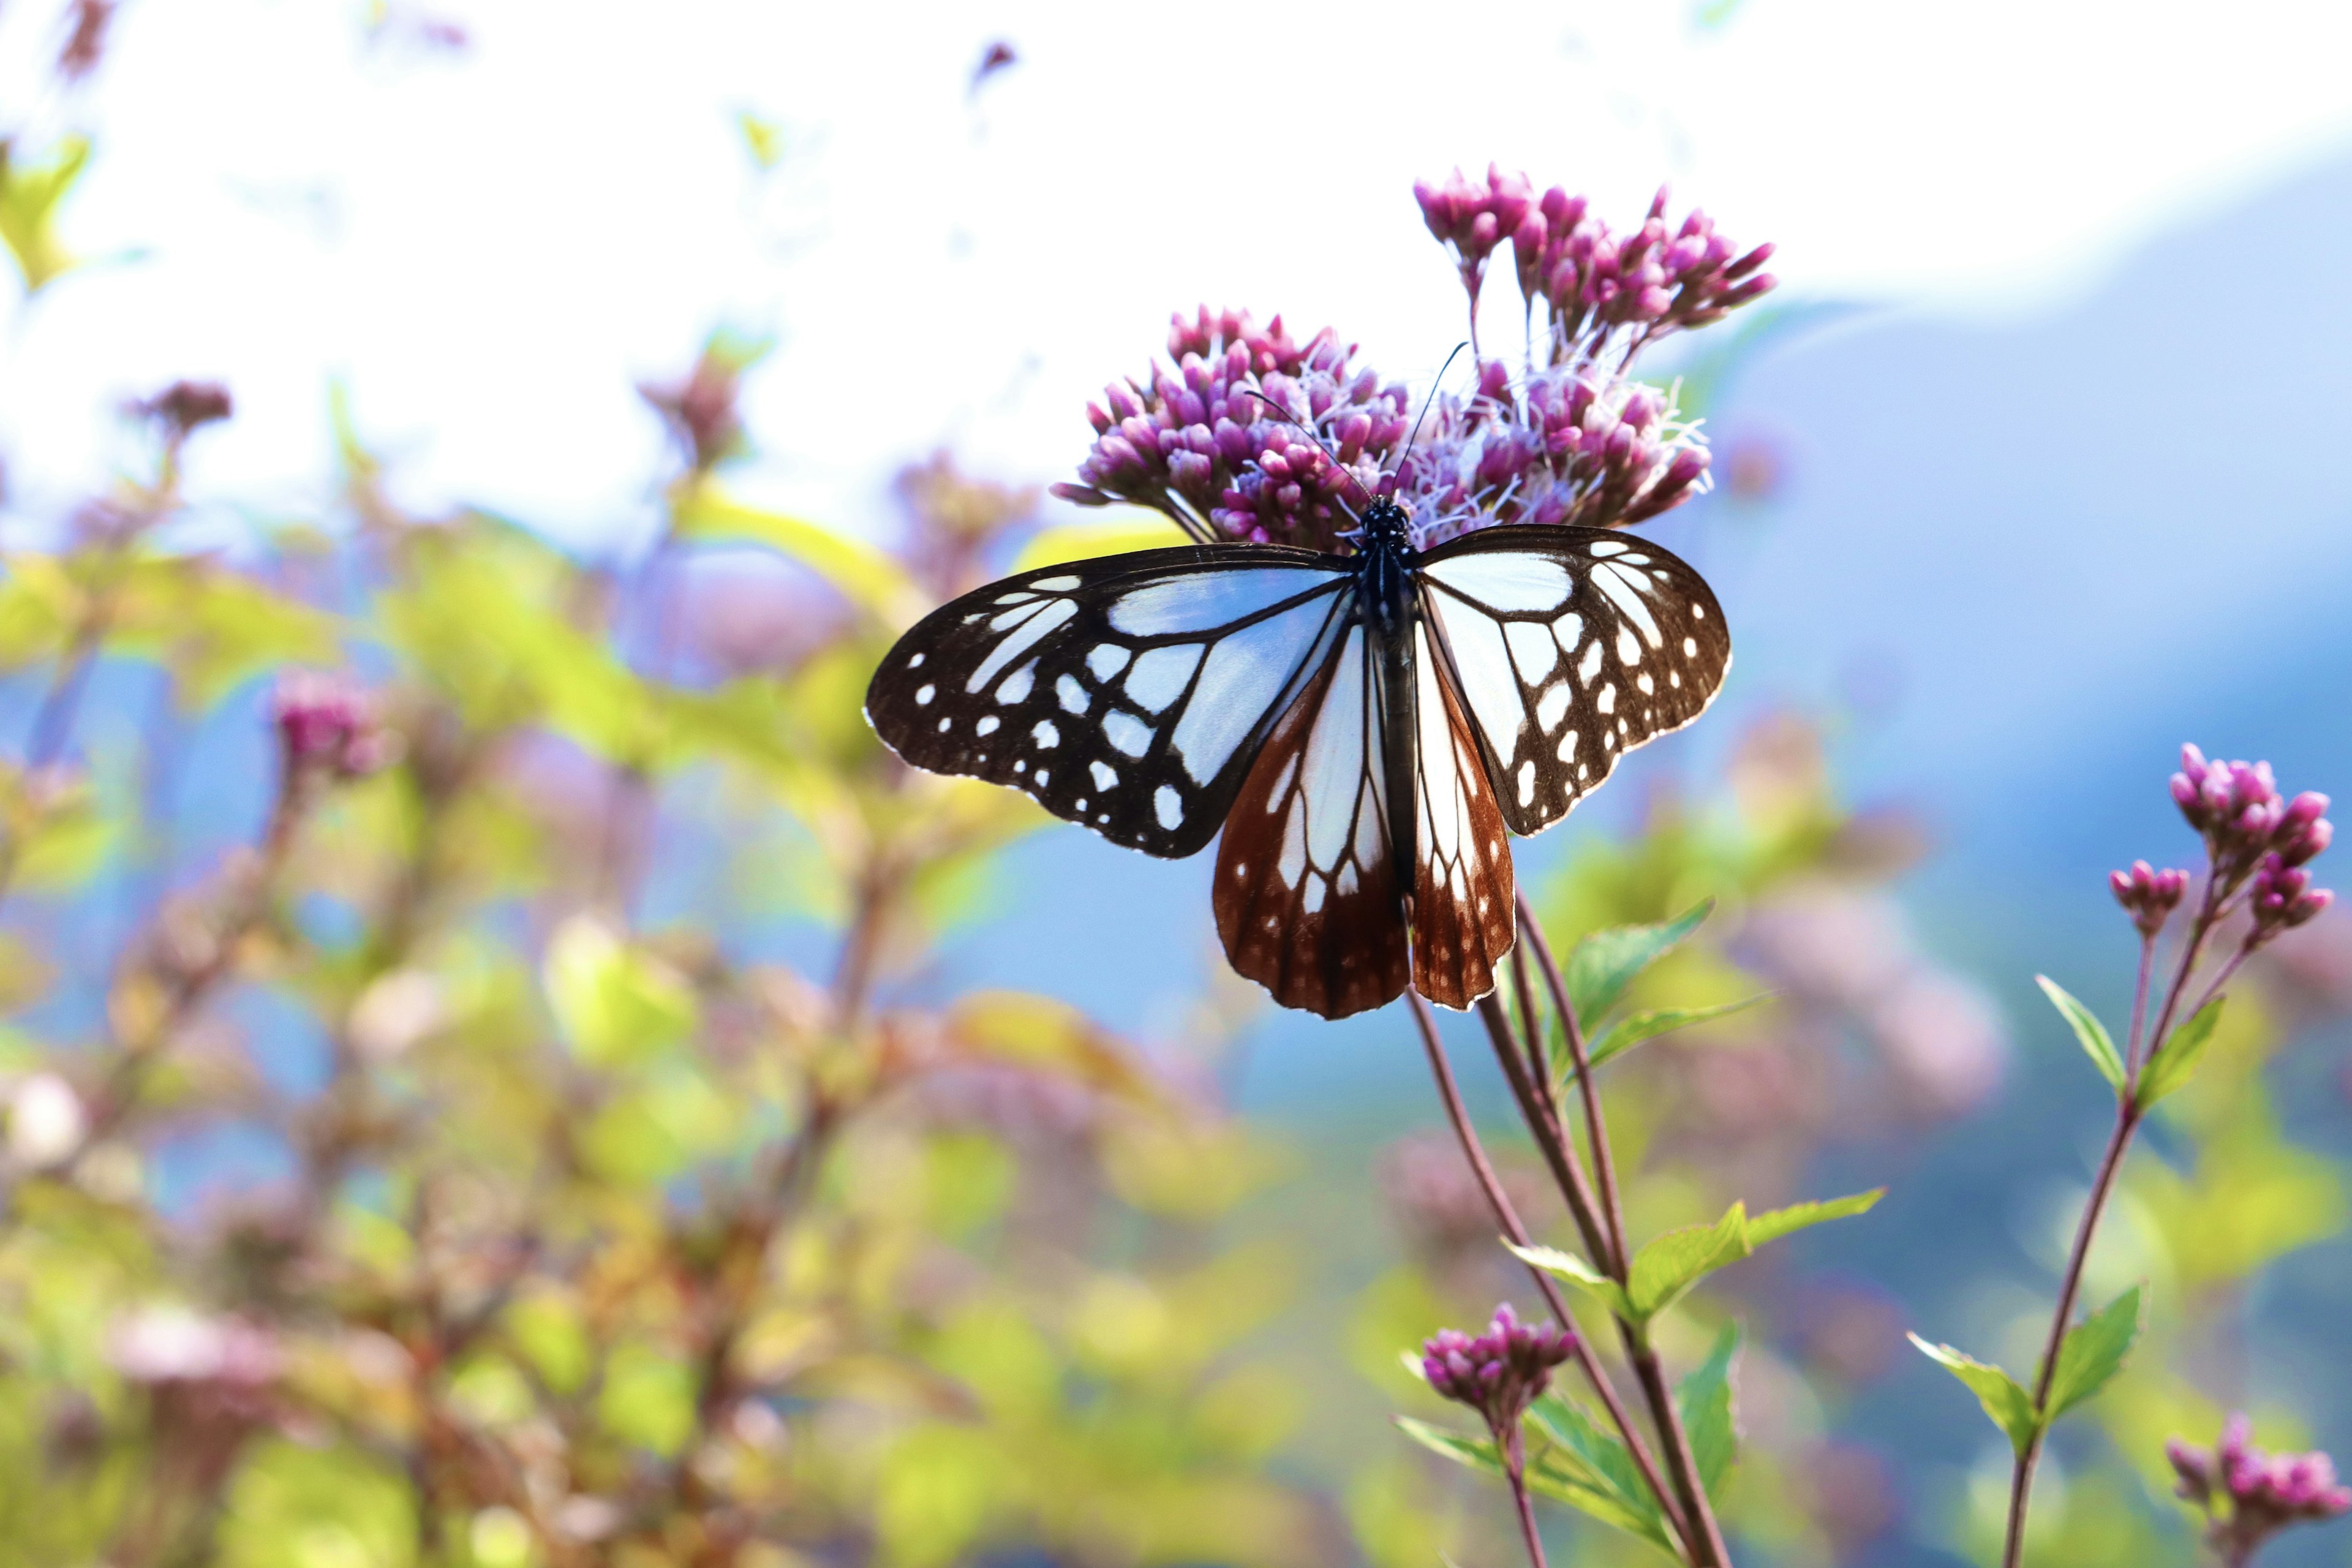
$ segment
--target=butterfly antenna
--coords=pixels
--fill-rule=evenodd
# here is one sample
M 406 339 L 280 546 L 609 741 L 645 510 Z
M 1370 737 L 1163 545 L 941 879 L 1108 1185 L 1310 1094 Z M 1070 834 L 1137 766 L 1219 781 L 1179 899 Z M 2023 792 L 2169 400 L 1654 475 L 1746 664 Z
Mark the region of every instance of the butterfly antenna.
M 1399 453 L 1400 465 L 1417 439 L 1418 433 L 1442 384 L 1443 379 L 1454 361 L 1467 345 L 1467 342 L 1457 344 L 1442 366 L 1437 377 L 1433 380 L 1431 390 L 1406 441 Z
M 1296 426 L 1324 453 L 1338 471 L 1350 481 L 1363 497 L 1367 505 L 1371 504 L 1374 499 L 1349 468 L 1339 459 L 1329 447 L 1314 430 L 1270 398 L 1254 390 L 1244 389 L 1244 395 L 1257 399 L 1279 418 Z

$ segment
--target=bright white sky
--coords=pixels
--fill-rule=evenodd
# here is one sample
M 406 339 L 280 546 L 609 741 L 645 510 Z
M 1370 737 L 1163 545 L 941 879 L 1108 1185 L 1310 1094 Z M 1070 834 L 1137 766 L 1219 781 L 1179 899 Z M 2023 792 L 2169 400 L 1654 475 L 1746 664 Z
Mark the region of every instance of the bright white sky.
M 1210 300 L 1341 327 L 1390 374 L 1427 374 L 1460 335 L 1458 294 L 1409 196 L 1412 178 L 1498 159 L 1633 218 L 1662 176 L 1744 241 L 1775 238 L 1792 290 L 2013 312 L 2063 300 L 2142 237 L 2228 195 L 2352 146 L 2352 8 L 2336 0 L 2244 0 L 2227 7 L 2130 0 L 1746 0 L 1720 27 L 1700 26 L 1689 0 L 1451 7 L 774 5 L 686 0 L 627 8 L 561 0 L 439 0 L 474 41 L 461 57 L 364 44 L 352 0 L 128 0 L 94 90 L 68 101 L 39 85 L 59 33 L 55 6 L 22 0 L 0 7 L 0 127 L 32 147 L 66 126 L 95 130 L 100 152 L 65 228 L 82 254 L 140 253 L 0 307 L 0 433 L 20 516 L 53 515 L 111 460 L 115 404 L 180 374 L 226 379 L 240 411 L 199 453 L 198 491 L 299 512 L 323 489 L 328 377 L 347 375 L 365 429 L 394 455 L 412 500 L 474 500 L 592 545 L 642 537 L 659 446 L 632 383 L 681 369 L 713 323 L 778 331 L 784 346 L 754 380 L 748 411 L 763 455 L 741 488 L 847 528 L 875 527 L 889 467 L 943 442 L 1008 478 L 1062 478 L 1084 449 L 1083 399 L 1159 348 L 1170 309 Z M 731 121 L 745 108 L 785 128 L 783 165 L 758 176 Z M 1002 37 L 1022 58 L 971 100 L 965 83 L 987 40 Z

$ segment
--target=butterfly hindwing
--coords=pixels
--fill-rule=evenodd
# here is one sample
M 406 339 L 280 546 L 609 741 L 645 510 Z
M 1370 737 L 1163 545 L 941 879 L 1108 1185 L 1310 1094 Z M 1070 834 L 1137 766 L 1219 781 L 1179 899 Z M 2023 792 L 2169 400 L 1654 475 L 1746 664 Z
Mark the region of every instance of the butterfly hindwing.
M 1567 526 L 1520 526 L 1486 529 L 1440 546 L 1420 559 L 1423 607 L 1433 620 L 1484 750 L 1503 817 L 1516 833 L 1531 834 L 1551 824 L 1605 779 L 1625 752 L 1696 719 L 1718 690 L 1730 661 L 1729 636 L 1714 594 L 1692 568 L 1657 545 L 1614 531 Z
M 1154 550 L 1034 570 L 988 585 L 937 609 L 897 642 L 867 690 L 866 715 L 882 739 L 907 762 L 932 772 L 974 776 L 1023 790 L 1055 814 L 1149 854 L 1174 858 L 1194 854 L 1217 832 L 1267 729 L 1330 650 L 1351 598 L 1352 574 L 1344 560 L 1277 545 L 1225 545 Z
M 1383 1005 L 1402 992 L 1411 972 L 1400 892 L 1387 838 L 1373 686 L 1363 628 L 1352 626 L 1343 634 L 1337 655 L 1286 710 L 1262 747 L 1228 817 L 1218 858 L 1213 900 L 1218 929 L 1234 969 L 1267 988 L 1278 1004 L 1336 1018 Z
M 1466 1008 L 1495 987 L 1496 968 L 1507 954 L 1516 937 L 1515 879 L 1505 822 L 1475 737 L 1425 627 L 1416 647 L 1417 803 L 1412 942 L 1413 985 L 1428 1000 L 1455 1009 Z

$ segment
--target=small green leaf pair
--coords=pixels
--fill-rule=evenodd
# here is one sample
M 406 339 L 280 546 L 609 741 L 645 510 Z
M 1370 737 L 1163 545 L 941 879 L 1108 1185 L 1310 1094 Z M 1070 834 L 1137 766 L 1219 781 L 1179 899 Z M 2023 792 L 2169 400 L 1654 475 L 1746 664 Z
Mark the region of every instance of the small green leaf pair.
M 2142 1069 L 2136 1097 L 2136 1110 L 2144 1111 L 2186 1084 L 2214 1033 L 2224 998 L 2217 996 L 2160 1042 Z M 2120 1097 L 2126 1091 L 2126 1072 L 2123 1058 L 2104 1025 L 2088 1008 L 2046 976 L 2036 976 L 2039 984 L 2071 1027 L 2095 1067 Z
M 1614 1315 L 1639 1329 L 1680 1300 L 1709 1274 L 1798 1229 L 1868 1211 L 1885 1194 L 1881 1188 L 1832 1200 L 1802 1204 L 1752 1216 L 1737 1201 L 1716 1224 L 1682 1227 L 1654 1237 L 1636 1252 L 1622 1285 L 1580 1257 L 1549 1247 L 1509 1246 L 1511 1251 L 1528 1264 L 1576 1284 L 1604 1303 Z
M 1606 929 L 1587 935 L 1570 954 L 1564 979 L 1578 1016 L 1589 1025 L 1603 1016 L 1637 976 L 1692 934 L 1713 910 L 1713 900 L 1708 899 L 1672 921 Z M 1745 1009 L 1768 998 L 1759 995 L 1710 1006 L 1643 1011 L 1615 1020 L 1589 1039 L 1586 1060 L 1593 1069 L 1654 1037 Z M 1575 1066 L 1566 1052 L 1564 1037 L 1554 1034 L 1554 1075 L 1564 1082 L 1574 1079 Z
M 1538 1397 L 1525 1417 L 1527 1442 L 1526 1480 L 1531 1489 L 1648 1542 L 1678 1562 L 1683 1560 L 1675 1533 L 1621 1439 L 1579 1403 L 1553 1391 Z M 1675 1394 L 1699 1479 L 1710 1498 L 1718 1498 L 1738 1454 L 1730 1373 L 1740 1338 L 1737 1322 L 1726 1322 L 1706 1360 L 1680 1381 Z M 1495 1443 L 1401 1416 L 1398 1426 L 1421 1445 L 1469 1468 L 1499 1476 L 1503 1470 Z
M 2028 1390 L 2001 1367 L 1977 1360 L 1948 1345 L 1929 1343 L 1915 1333 L 1909 1336 L 1915 1345 L 1973 1391 L 1993 1423 L 2009 1437 L 2020 1456 L 2063 1414 L 2098 1393 L 2121 1368 L 2143 1325 L 2143 1288 L 2137 1285 L 2069 1331 L 2060 1347 L 2046 1408 L 2037 1409 Z

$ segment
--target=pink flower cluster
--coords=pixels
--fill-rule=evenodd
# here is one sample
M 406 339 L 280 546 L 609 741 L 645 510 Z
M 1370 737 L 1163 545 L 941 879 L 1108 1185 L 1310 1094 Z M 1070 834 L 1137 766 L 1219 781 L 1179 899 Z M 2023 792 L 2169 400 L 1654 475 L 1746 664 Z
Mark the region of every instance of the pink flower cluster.
M 1670 226 L 1663 192 L 1636 232 L 1620 237 L 1589 211 L 1586 200 L 1491 170 L 1483 186 L 1460 175 L 1414 188 L 1429 228 L 1452 251 L 1474 310 L 1488 262 L 1509 241 L 1530 320 L 1525 374 L 1515 378 L 1502 360 L 1480 359 L 1474 389 L 1434 398 L 1409 453 L 1409 395 L 1354 362 L 1355 350 L 1327 329 L 1300 344 L 1277 318 L 1261 329 L 1246 312 L 1176 316 L 1167 346 L 1171 365 L 1114 385 L 1088 411 L 1097 437 L 1075 483 L 1055 486 L 1056 496 L 1087 506 L 1124 500 L 1166 512 L 1197 539 L 1286 542 L 1335 551 L 1373 494 L 1391 494 L 1406 507 L 1424 546 L 1475 528 L 1518 522 L 1614 527 L 1644 521 L 1706 489 L 1709 457 L 1694 426 L 1678 418 L 1671 392 L 1629 379 L 1631 358 L 1656 338 L 1717 321 L 1774 286 L 1760 268 L 1771 247 L 1739 253 L 1699 211 Z
M 378 770 L 392 759 L 394 749 L 391 736 L 381 726 L 373 700 L 364 690 L 341 677 L 290 668 L 280 677 L 272 703 L 272 716 L 288 773 L 321 773 L 342 779 L 359 778 Z
M 2248 1417 L 2238 1414 L 2227 1423 L 2215 1447 L 2210 1450 L 2174 1438 L 2167 1444 L 2167 1455 L 2178 1478 L 2177 1495 L 2196 1504 L 2209 1515 L 2208 1540 L 2227 1564 L 2245 1564 L 2268 1537 L 2296 1522 L 2327 1521 L 2352 1511 L 2352 1489 L 2338 1483 L 2330 1457 L 2323 1452 L 2271 1456 L 2251 1446 Z
M 1695 208 L 1676 226 L 1666 220 L 1667 191 L 1661 188 L 1638 230 L 1621 237 L 1590 211 L 1587 200 L 1555 185 L 1538 196 L 1525 174 L 1506 175 L 1491 164 L 1484 184 L 1465 178 L 1458 167 L 1443 183 L 1417 182 L 1414 192 L 1431 232 L 1453 251 L 1471 307 L 1474 344 L 1476 306 L 1486 264 L 1499 243 L 1509 240 L 1523 300 L 1544 306 L 1549 363 L 1592 363 L 1615 338 L 1626 357 L 1660 335 L 1709 324 L 1770 290 L 1777 280 L 1760 269 L 1774 251 L 1769 243 L 1741 253 L 1704 212 Z
M 2267 762 L 2209 761 L 2195 745 L 2183 746 L 2181 771 L 2171 777 L 2170 791 L 2185 819 L 2204 837 L 2218 898 L 2225 900 L 2245 887 L 2252 928 L 2248 946 L 2258 946 L 2283 931 L 2305 924 L 2330 907 L 2333 892 L 2313 887 L 2305 866 L 2332 843 L 2332 824 L 2326 817 L 2328 796 L 2306 791 L 2289 800 L 2282 796 Z
M 1574 1353 L 1577 1341 L 1571 1329 L 1553 1324 L 1527 1325 L 1518 1321 L 1511 1306 L 1499 1304 L 1486 1332 L 1475 1336 L 1445 1329 L 1423 1342 L 1423 1371 L 1433 1391 L 1478 1411 L 1499 1439 L 1516 1432 L 1520 1416 L 1549 1384 L 1551 1370 Z
M 1355 350 L 1326 328 L 1302 344 L 1287 332 L 1279 315 L 1262 329 L 1246 311 L 1212 312 L 1203 306 L 1192 320 L 1174 316 L 1167 347 L 1174 368 L 1156 368 L 1148 380 L 1114 383 L 1087 412 L 1097 438 L 1079 469 L 1080 483 L 1054 486 L 1057 497 L 1092 507 L 1120 500 L 1161 510 L 1199 537 L 1336 548 L 1407 432 L 1409 394 L 1354 363 Z
M 2120 870 L 2110 873 L 2110 888 L 2116 899 L 2145 936 L 2153 937 L 2160 931 L 2184 896 L 2189 875 L 2182 869 L 2156 870 L 2146 860 L 2137 860 L 2127 872 Z
M 1630 380 L 1563 368 L 1537 370 L 1514 390 L 1498 361 L 1483 363 L 1477 393 L 1466 399 L 1440 398 L 1431 412 L 1425 434 L 1401 468 L 1397 489 L 1415 519 L 1423 545 L 1476 528 L 1508 523 L 1627 526 L 1652 519 L 1702 491 L 1711 461 L 1693 429 L 1675 419 L 1666 393 Z

